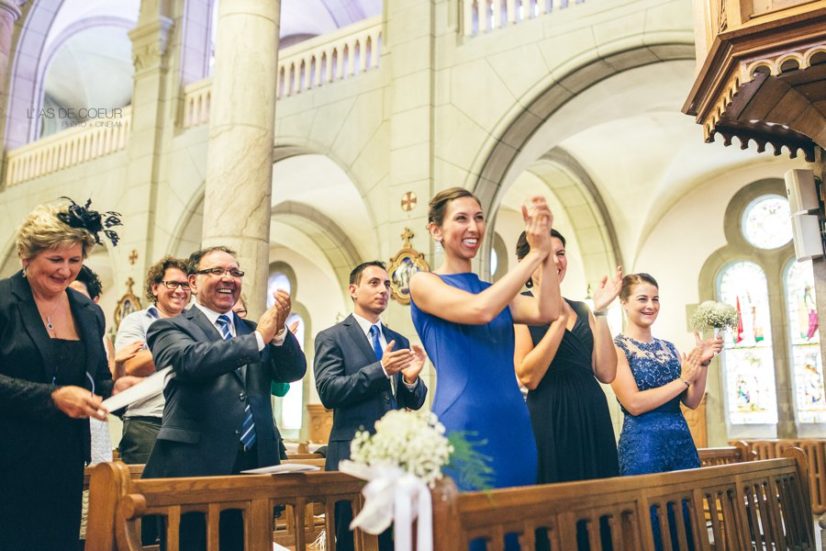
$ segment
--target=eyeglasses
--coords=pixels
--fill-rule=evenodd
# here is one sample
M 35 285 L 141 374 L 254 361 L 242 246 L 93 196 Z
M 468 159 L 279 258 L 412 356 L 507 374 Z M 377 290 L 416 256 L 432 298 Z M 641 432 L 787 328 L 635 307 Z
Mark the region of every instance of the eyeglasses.
M 180 287 L 183 291 L 190 291 L 190 286 L 188 282 L 172 281 L 160 281 L 166 288 L 174 291 L 175 290 Z
M 209 275 L 216 277 L 221 277 L 227 274 L 233 278 L 239 279 L 244 277 L 245 272 L 234 268 L 224 269 L 226 268 L 214 267 L 216 268 L 211 268 L 199 270 L 195 272 L 196 274 Z

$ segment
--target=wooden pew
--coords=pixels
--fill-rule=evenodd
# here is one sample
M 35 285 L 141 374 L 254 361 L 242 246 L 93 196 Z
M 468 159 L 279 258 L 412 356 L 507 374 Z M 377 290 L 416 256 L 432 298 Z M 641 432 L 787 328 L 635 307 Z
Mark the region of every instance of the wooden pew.
M 670 529 L 674 529 L 679 549 L 688 549 L 689 537 L 697 550 L 792 549 L 815 549 L 815 545 L 805 457 L 801 450 L 791 449 L 781 459 L 754 461 L 667 473 L 459 494 L 451 481 L 443 481 L 433 492 L 435 550 L 441 551 L 467 549 L 468 542 L 478 538 L 488 539 L 488 551 L 502 551 L 505 533 L 518 533 L 522 549 L 534 549 L 536 528 L 545 528 L 553 550 L 577 549 L 577 524 L 584 521 L 591 551 L 604 550 L 600 536 L 600 522 L 604 524 L 614 551 L 655 550 L 652 523 L 657 523 L 661 534 L 666 534 L 661 548 L 667 551 L 674 549 L 668 536 Z M 712 512 L 711 525 L 707 527 L 703 514 L 706 503 Z M 664 512 L 669 508 L 676 512 L 670 517 Z
M 744 442 L 735 442 L 733 446 L 710 448 L 699 448 L 698 453 L 702 467 L 714 466 L 751 461 L 757 459 L 757 453 L 749 449 L 749 446 Z
M 361 491 L 364 482 L 339 472 L 314 472 L 277 475 L 252 475 L 157 479 L 134 479 L 126 465 L 117 463 L 101 463 L 92 468 L 89 528 L 86 551 L 137 551 L 142 549 L 140 539 L 140 522 L 147 514 L 165 517 L 168 541 L 176 541 L 182 513 L 202 511 L 206 515 L 208 539 L 217 551 L 219 514 L 224 509 L 241 509 L 244 513 L 246 541 L 245 548 L 249 551 L 271 551 L 273 539 L 273 507 L 278 504 L 291 506 L 295 532 L 294 549 L 305 549 L 311 542 L 304 519 L 314 503 L 322 503 L 327 534 L 334 534 L 334 503 L 348 499 L 357 513 L 362 505 Z M 377 538 L 357 531 L 355 539 L 357 549 L 368 551 L 377 549 Z M 335 548 L 331 538 L 327 538 L 327 549 Z
M 812 505 L 814 514 L 821 514 L 826 513 L 826 439 L 812 438 L 798 439 L 747 440 L 743 442 L 756 454 L 759 459 L 766 459 L 780 457 L 785 449 L 796 447 L 802 449 L 807 459 L 809 467 L 809 488 L 812 498 Z

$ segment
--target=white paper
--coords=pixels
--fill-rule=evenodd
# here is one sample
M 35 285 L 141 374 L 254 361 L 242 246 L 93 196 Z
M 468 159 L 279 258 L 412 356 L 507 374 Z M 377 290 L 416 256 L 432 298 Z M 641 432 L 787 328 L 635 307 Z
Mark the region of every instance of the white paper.
M 318 466 L 298 463 L 286 463 L 284 464 L 268 466 L 242 471 L 241 474 L 281 474 L 317 471 L 321 470 Z
M 150 398 L 158 395 L 163 392 L 166 377 L 171 371 L 171 367 L 167 367 L 147 377 L 142 381 L 115 395 L 103 401 L 102 406 L 111 412 L 120 409 L 142 399 Z

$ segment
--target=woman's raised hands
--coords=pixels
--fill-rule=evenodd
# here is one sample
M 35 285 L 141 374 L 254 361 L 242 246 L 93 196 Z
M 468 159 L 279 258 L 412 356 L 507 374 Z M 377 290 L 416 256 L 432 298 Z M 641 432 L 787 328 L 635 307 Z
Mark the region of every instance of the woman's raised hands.
M 527 240 L 531 250 L 541 252 L 543 257 L 547 257 L 551 252 L 552 248 L 550 236 L 550 232 L 553 222 L 553 215 L 549 208 L 545 199 L 541 196 L 533 196 L 522 207 L 522 212 L 525 223 L 525 231 Z

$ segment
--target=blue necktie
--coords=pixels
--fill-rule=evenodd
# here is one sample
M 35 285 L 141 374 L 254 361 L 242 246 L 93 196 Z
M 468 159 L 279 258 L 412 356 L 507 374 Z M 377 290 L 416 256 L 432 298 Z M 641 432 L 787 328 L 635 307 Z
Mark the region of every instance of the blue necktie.
M 383 349 L 380 340 L 380 336 L 381 332 L 378 323 L 370 326 L 371 343 L 377 360 L 381 361 L 383 357 Z M 394 398 L 396 394 L 396 384 L 395 378 L 391 376 L 389 379 L 391 391 L 391 394 Z
M 244 451 L 248 450 L 255 444 L 256 436 L 253 417 L 250 405 L 248 402 L 245 404 L 244 417 L 240 430 L 241 434 L 240 440 L 243 447 Z M 216 322 L 223 339 L 228 340 L 232 338 L 232 334 L 230 328 L 231 321 L 227 315 L 222 314 L 217 318 Z
M 381 360 L 383 356 L 383 351 L 380 340 L 380 330 L 378 325 L 374 323 L 370 328 L 371 343 L 377 360 Z

